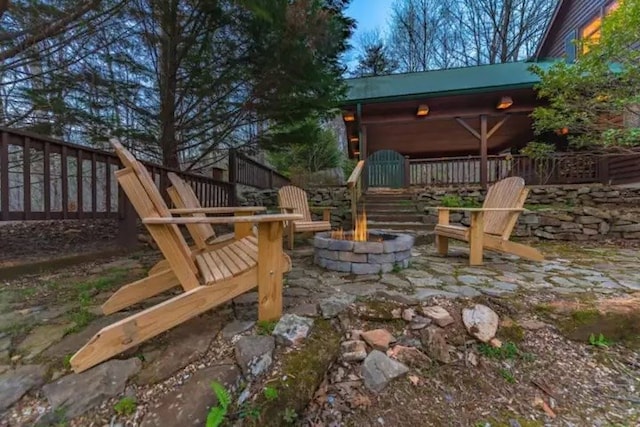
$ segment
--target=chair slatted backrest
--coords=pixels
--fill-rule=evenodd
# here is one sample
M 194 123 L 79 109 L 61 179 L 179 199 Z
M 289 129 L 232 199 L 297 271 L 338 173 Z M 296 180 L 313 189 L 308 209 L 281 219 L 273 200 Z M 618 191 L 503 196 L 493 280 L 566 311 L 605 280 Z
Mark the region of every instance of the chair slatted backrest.
M 111 141 L 125 168 L 116 172 L 117 179 L 138 214 L 142 219 L 152 217 L 162 217 L 171 218 L 170 212 L 159 191 L 145 167 L 140 163 L 118 141 Z M 146 227 L 183 287 L 189 290 L 200 285 L 197 276 L 198 270 L 191 257 L 191 251 L 177 225 L 173 224 L 165 225 L 146 225 Z
M 278 197 L 280 206 L 285 207 L 294 208 L 294 213 L 303 215 L 303 219 L 300 221 L 312 221 L 312 219 L 308 203 L 306 192 L 301 188 L 294 186 L 283 186 L 278 192 Z
M 523 208 L 528 191 L 525 187 L 525 182 L 523 178 L 519 177 L 509 177 L 497 182 L 489 188 L 483 206 L 485 208 Z M 520 212 L 485 212 L 484 217 L 484 232 L 489 234 L 502 236 L 503 238 L 508 239 L 516 223 Z
M 168 177 L 172 185 L 168 190 L 171 199 L 176 208 L 202 208 L 201 204 L 192 187 L 175 173 L 169 171 Z M 213 228 L 210 224 L 188 224 L 187 228 L 194 241 L 196 247 L 203 250 L 207 248 L 206 240 L 210 238 L 215 238 L 216 234 Z M 206 214 L 193 214 L 192 216 L 206 217 Z

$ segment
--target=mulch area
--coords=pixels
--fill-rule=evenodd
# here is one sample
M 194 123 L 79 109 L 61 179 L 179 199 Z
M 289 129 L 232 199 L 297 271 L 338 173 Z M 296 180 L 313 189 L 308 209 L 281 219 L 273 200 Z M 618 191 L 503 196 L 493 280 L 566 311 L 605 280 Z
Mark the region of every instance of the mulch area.
M 19 264 L 94 252 L 99 252 L 116 248 L 116 241 L 118 229 L 117 220 L 102 220 L 88 219 L 86 220 L 62 220 L 0 222 L 0 268 Z

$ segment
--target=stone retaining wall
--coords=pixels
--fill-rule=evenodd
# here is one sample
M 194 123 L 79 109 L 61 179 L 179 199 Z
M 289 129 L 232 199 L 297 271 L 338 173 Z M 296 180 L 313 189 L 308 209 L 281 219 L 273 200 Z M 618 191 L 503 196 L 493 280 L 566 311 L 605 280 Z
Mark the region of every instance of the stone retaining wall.
M 640 239 L 640 188 L 624 188 L 596 184 L 592 185 L 536 186 L 531 188 L 525 207 L 531 210 L 520 216 L 514 235 L 524 237 L 537 237 L 542 239 L 563 240 Z M 481 205 L 486 192 L 478 187 L 424 188 L 415 187 L 410 190 L 415 194 L 418 206 L 425 209 L 424 222 L 430 224 L 437 223 L 437 214 L 428 208 L 441 205 L 443 197 L 447 195 L 456 195 L 468 201 L 473 200 L 477 205 Z M 349 191 L 344 187 L 318 187 L 307 189 L 311 205 L 337 207 L 332 213 L 332 222 L 335 227 L 349 228 L 351 221 Z M 243 205 L 260 205 L 275 209 L 277 205 L 277 192 L 273 190 L 251 190 L 242 192 L 240 199 Z M 468 225 L 469 218 L 459 213 L 452 213 L 451 222 Z M 316 214 L 319 220 L 321 214 Z
M 526 205 L 559 205 L 567 207 L 586 206 L 599 206 L 603 204 L 610 204 L 636 206 L 640 206 L 640 188 L 624 188 L 594 184 L 589 185 L 543 186 L 532 186 L 526 201 Z M 415 186 L 412 190 L 420 203 L 430 206 L 439 206 L 443 197 L 447 195 L 456 195 L 461 198 L 474 200 L 480 205 L 484 199 L 485 191 L 478 187 L 419 188 Z
M 584 206 L 576 208 L 559 208 L 525 212 L 520 216 L 513 235 L 521 237 L 536 237 L 547 240 L 562 240 L 577 241 L 611 239 L 640 239 L 640 208 L 613 209 Z M 450 218 L 451 224 L 461 224 L 466 226 L 470 224 L 470 215 L 452 211 Z M 427 208 L 426 222 L 437 224 L 437 214 L 434 209 Z
M 337 208 L 331 212 L 331 222 L 336 227 L 349 228 L 351 223 L 350 198 L 350 194 L 346 187 L 336 186 L 334 187 L 313 187 L 306 190 L 309 195 L 309 204 L 312 206 L 329 206 Z M 243 190 L 239 196 L 239 201 L 242 206 L 265 206 L 269 209 L 277 209 L 278 204 L 277 199 L 277 190 Z M 322 220 L 322 212 L 311 212 L 315 220 Z

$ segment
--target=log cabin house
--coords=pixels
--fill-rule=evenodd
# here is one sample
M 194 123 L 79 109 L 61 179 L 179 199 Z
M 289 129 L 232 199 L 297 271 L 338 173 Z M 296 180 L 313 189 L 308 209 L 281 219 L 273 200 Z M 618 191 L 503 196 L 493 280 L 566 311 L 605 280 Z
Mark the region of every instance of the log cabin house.
M 366 159 L 365 183 L 369 187 L 402 187 L 412 185 L 442 185 L 479 184 L 483 186 L 509 175 L 521 175 L 530 183 L 542 183 L 538 167 L 529 159 L 516 153 L 533 139 L 531 112 L 539 103 L 534 87 L 540 80 L 528 70 L 533 61 L 543 68 L 558 60 L 572 61 L 587 49 L 585 45 L 580 53 L 574 39 L 598 41 L 603 16 L 618 6 L 618 0 L 559 0 L 534 57 L 527 61 L 431 71 L 348 79 L 348 96 L 341 107 L 346 130 L 350 158 Z M 601 181 L 598 159 L 582 156 L 563 156 L 553 160 L 553 176 L 545 177 L 547 183 L 571 183 Z

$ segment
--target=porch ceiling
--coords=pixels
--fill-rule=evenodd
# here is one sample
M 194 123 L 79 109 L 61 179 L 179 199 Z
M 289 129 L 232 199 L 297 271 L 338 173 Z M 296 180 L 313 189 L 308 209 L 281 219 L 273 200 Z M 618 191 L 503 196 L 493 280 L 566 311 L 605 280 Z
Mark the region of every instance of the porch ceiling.
M 478 155 L 480 150 L 480 141 L 453 119 L 434 119 L 429 121 L 417 121 L 398 123 L 383 123 L 367 125 L 367 154 L 383 149 L 391 149 L 414 158 L 423 158 L 468 155 Z M 511 114 L 506 122 L 487 140 L 487 148 L 488 154 L 495 154 L 513 147 L 521 147 L 533 139 L 532 121 L 528 114 Z M 468 125 L 475 129 L 480 129 L 480 119 L 477 117 L 464 119 Z M 488 117 L 488 129 L 492 128 L 504 117 Z

